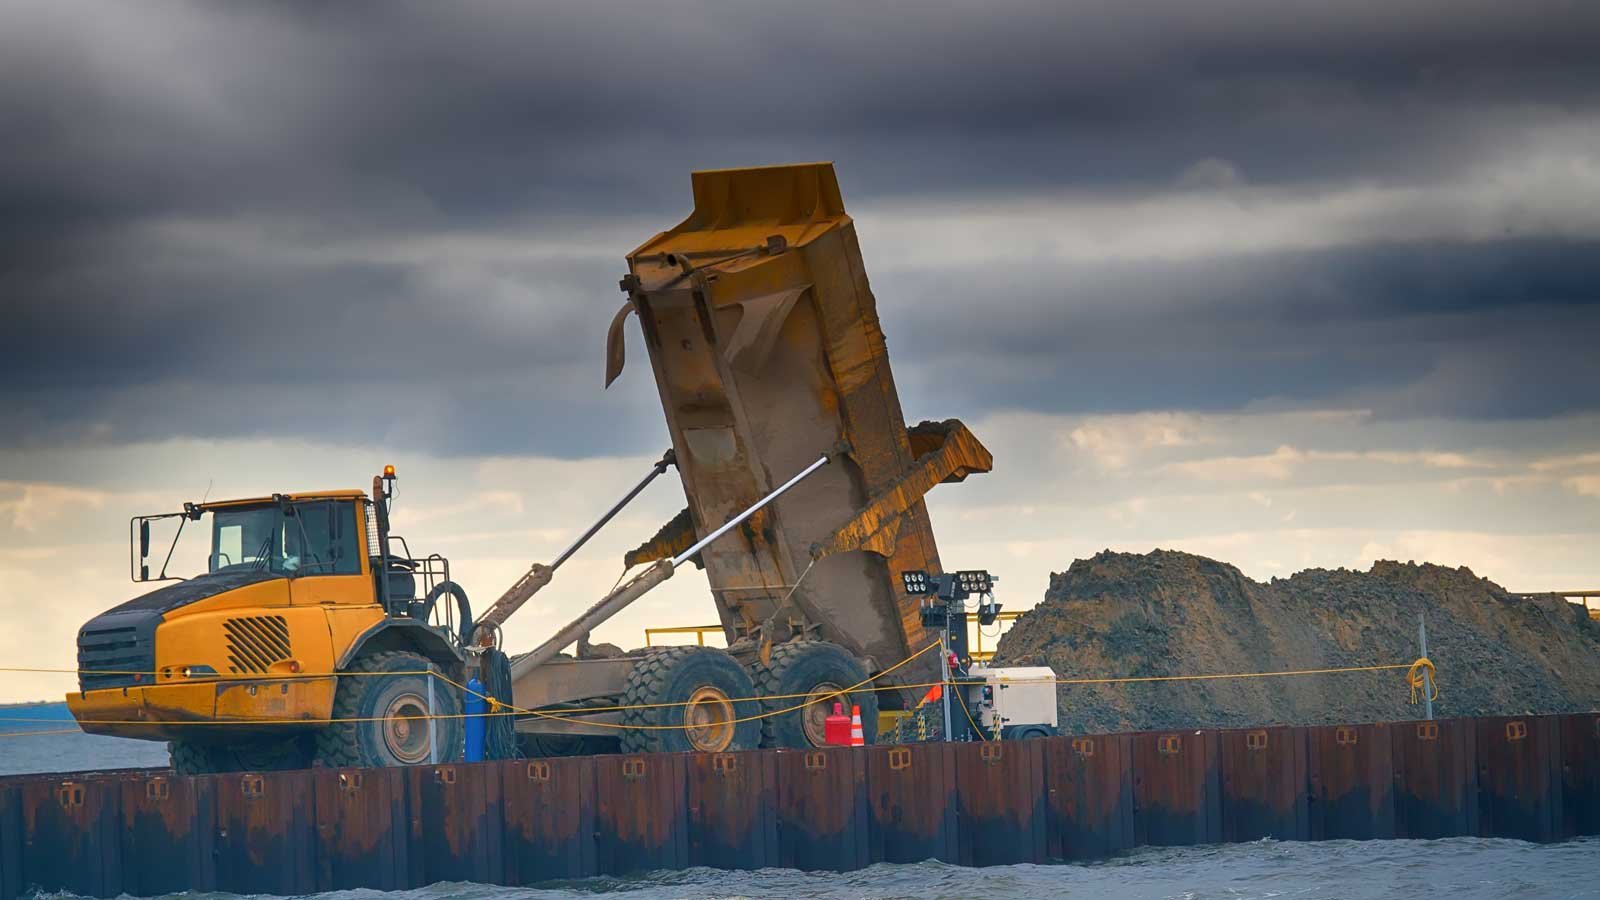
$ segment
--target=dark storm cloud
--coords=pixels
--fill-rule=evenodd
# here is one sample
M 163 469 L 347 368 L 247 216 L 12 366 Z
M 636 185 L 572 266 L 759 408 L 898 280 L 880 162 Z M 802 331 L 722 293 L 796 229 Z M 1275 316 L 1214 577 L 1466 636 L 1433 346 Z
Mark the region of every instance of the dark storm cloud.
M 876 288 L 894 352 L 912 351 L 944 364 L 923 367 L 916 391 L 969 413 L 995 406 L 1061 412 L 1120 412 L 1171 408 L 1222 410 L 1244 407 L 1361 406 L 1386 416 L 1513 418 L 1559 415 L 1595 409 L 1600 363 L 1588 349 L 1600 324 L 1600 241 L 1521 240 L 1469 245 L 1410 243 L 1168 263 L 1024 266 L 1010 271 L 929 271 Z
M 1585 2 L 1084 4 L 966 4 L 368 4 L 12 3 L 0 15 L 0 285 L 10 321 L 0 345 L 9 442 L 259 434 L 421 442 L 444 452 L 591 453 L 654 448 L 662 429 L 645 372 L 600 395 L 598 349 L 624 252 L 686 211 L 689 169 L 816 158 L 836 159 L 850 205 L 945 198 L 953 205 L 1055 190 L 1134 195 L 1165 190 L 1201 160 L 1286 191 L 1347 182 L 1411 185 L 1470 180 L 1483 164 L 1542 150 L 1541 135 L 1592 132 L 1600 101 L 1600 7 Z M 983 263 L 875 280 L 892 339 L 968 354 L 968 373 L 897 354 L 912 409 L 937 396 L 966 408 L 1133 409 L 1356 400 L 1400 414 L 1431 405 L 1458 415 L 1540 415 L 1594 404 L 1562 381 L 1594 370 L 1565 356 L 1571 335 L 1593 327 L 1594 246 L 1535 237 L 1470 245 L 1389 244 L 1145 266 L 1032 264 L 996 271 Z M 431 237 L 554 240 L 586 229 L 616 243 L 566 258 L 351 252 Z M 1007 297 L 1007 316 L 916 313 L 915 296 L 960 289 Z M 203 239 L 208 222 L 233 237 L 222 245 Z

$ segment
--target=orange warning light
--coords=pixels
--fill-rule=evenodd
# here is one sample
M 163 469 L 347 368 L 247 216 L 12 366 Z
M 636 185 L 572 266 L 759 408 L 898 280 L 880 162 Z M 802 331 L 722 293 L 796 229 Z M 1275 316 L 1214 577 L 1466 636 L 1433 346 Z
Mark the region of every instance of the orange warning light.
M 386 478 L 391 479 L 396 477 L 395 467 L 392 465 L 385 465 L 383 471 L 383 477 Z

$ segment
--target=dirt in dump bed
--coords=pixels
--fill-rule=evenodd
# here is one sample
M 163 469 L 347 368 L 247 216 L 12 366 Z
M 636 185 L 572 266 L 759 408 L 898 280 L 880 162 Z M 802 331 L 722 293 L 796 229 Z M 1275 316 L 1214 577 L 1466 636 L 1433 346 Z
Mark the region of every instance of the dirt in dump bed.
M 1437 717 L 1555 713 L 1600 709 L 1600 623 L 1589 620 L 1581 608 L 1555 597 L 1518 598 L 1468 570 L 1379 560 L 1369 572 L 1315 569 L 1265 583 L 1253 582 L 1231 565 L 1187 553 L 1158 550 L 1146 555 L 1104 551 L 1053 576 L 1044 601 L 1018 619 L 998 643 L 995 665 L 1049 664 L 1063 678 L 1249 673 L 1410 662 L 1416 658 L 1418 615 L 1426 610 L 1430 656 L 1438 668 Z M 1421 706 L 1411 706 L 1403 670 L 1241 680 L 1060 686 L 1059 697 L 1063 731 L 1080 733 L 1276 724 L 1336 724 L 1421 718 Z

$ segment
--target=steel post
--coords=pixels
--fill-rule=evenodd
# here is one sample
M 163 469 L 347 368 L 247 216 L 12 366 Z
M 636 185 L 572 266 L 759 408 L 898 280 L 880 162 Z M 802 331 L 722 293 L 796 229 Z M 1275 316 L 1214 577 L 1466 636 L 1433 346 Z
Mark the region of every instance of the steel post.
M 428 691 L 427 701 L 428 713 L 428 728 L 430 763 L 436 765 L 439 761 L 439 750 L 435 712 L 435 690 L 433 673 L 435 668 L 430 665 L 427 679 Z
M 1434 719 L 1433 711 L 1431 673 L 1429 669 L 1423 668 L 1424 685 L 1423 689 L 1424 695 L 1425 719 L 1430 720 Z M 1419 614 L 1419 635 L 1420 655 L 1425 659 L 1428 655 L 1425 611 Z

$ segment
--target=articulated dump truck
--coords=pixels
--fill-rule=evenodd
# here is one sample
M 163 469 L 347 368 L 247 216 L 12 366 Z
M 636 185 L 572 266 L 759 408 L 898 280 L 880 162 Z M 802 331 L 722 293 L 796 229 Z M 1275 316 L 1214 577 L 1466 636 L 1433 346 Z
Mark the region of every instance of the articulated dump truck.
M 923 495 L 935 485 L 991 470 L 991 455 L 958 420 L 906 427 L 857 241 L 830 163 L 695 172 L 693 213 L 630 253 L 606 347 L 606 385 L 623 374 L 626 332 L 637 319 L 665 414 L 673 448 L 605 516 L 549 565 L 536 564 L 476 620 L 442 557 L 414 555 L 387 527 L 393 471 L 375 479 L 371 496 L 353 491 L 186 505 L 179 521 L 210 520 L 209 571 L 124 604 L 89 622 L 80 633 L 80 688 L 68 702 L 86 731 L 172 741 L 175 767 L 189 771 L 324 764 L 383 765 L 461 758 L 464 685 L 479 676 L 527 755 L 818 746 L 834 699 L 859 704 L 870 741 L 877 709 L 913 703 L 922 690 L 899 687 L 938 680 L 937 632 L 923 628 L 918 599 L 900 590 L 900 572 L 942 572 Z M 688 507 L 623 561 L 636 574 L 529 652 L 505 656 L 498 647 L 499 625 L 552 580 L 556 569 L 652 479 L 673 466 L 680 475 Z M 590 644 L 589 632 L 687 564 L 703 567 L 729 647 L 661 647 L 626 653 Z M 149 524 L 135 519 L 135 580 L 149 577 Z

